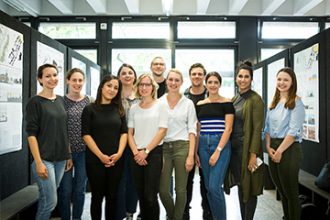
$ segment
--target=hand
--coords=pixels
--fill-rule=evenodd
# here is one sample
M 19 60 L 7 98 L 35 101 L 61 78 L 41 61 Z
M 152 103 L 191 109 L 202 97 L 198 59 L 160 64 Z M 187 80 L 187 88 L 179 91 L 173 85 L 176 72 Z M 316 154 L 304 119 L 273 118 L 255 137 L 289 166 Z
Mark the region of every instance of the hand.
M 110 163 L 111 165 L 110 158 L 108 155 L 102 154 L 100 158 L 101 162 L 103 163 L 105 167 L 110 167 L 111 166 Z
M 48 172 L 47 168 L 44 164 L 43 162 L 37 164 L 36 162 L 36 171 L 38 176 L 44 179 L 47 179 L 48 177 Z
M 280 163 L 282 157 L 282 153 L 277 150 L 277 152 L 276 150 L 274 154 L 273 155 L 273 159 L 272 157 L 273 162 L 278 163 Z
M 199 156 L 196 152 L 195 157 L 195 162 L 198 167 L 201 168 L 201 165 Z
M 267 148 L 267 149 L 269 157 L 273 160 L 274 154 L 275 154 L 275 150 L 272 148 L 271 147 Z
M 73 165 L 73 160 L 72 159 L 68 159 L 66 162 L 65 172 L 69 171 L 72 167 Z
M 250 154 L 250 157 L 248 165 L 248 170 L 252 172 L 254 172 L 258 167 L 257 163 L 257 159 L 256 154 Z
M 114 166 L 116 162 L 120 159 L 122 155 L 118 153 L 114 154 L 113 154 L 109 157 L 110 159 L 110 166 Z
M 209 160 L 209 164 L 211 167 L 215 166 L 215 165 L 217 161 L 220 156 L 220 152 L 217 150 L 215 150 L 213 154 L 211 156 Z
M 188 173 L 193 169 L 194 165 L 194 160 L 193 156 L 189 156 L 186 158 L 185 169 L 186 167 L 186 172 Z
M 144 152 L 146 151 L 140 150 L 134 157 L 135 162 L 141 166 L 146 166 L 148 164 L 146 160 L 146 159 L 148 155 Z

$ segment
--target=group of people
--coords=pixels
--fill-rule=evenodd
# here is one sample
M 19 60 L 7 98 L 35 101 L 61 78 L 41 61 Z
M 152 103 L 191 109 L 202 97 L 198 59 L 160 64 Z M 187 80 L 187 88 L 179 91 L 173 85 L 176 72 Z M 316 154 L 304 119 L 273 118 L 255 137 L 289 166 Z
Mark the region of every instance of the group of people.
M 219 91 L 223 79 L 218 72 L 207 72 L 201 63 L 194 63 L 189 70 L 191 85 L 184 93 L 180 93 L 183 82 L 183 75 L 178 69 L 171 69 L 164 75 L 166 67 L 163 57 L 155 57 L 150 64 L 151 74 L 145 73 L 138 77 L 133 67 L 124 63 L 119 69 L 117 75 L 106 75 L 100 82 L 95 100 L 81 93 L 85 78 L 84 72 L 76 68 L 70 70 L 67 75 L 68 93 L 63 97 L 56 95 L 54 90 L 58 82 L 57 67 L 50 64 L 39 66 L 37 78 L 43 89 L 28 102 L 26 109 L 26 128 L 30 150 L 33 156 L 32 171 L 39 188 L 39 199 L 36 220 L 49 219 L 54 208 L 58 204 L 62 219 L 81 219 L 84 203 L 87 178 L 91 192 L 91 202 L 90 213 L 92 219 L 102 219 L 102 202 L 105 198 L 105 219 L 132 219 L 139 203 L 140 212 L 138 218 L 144 220 L 158 220 L 160 213 L 158 194 L 166 212 L 168 220 L 185 220 L 194 219 L 189 213 L 195 170 L 195 166 L 199 168 L 203 215 L 203 219 L 226 220 L 226 205 L 224 192 L 230 193 L 230 188 L 237 184 L 241 215 L 244 220 L 253 219 L 257 204 L 257 196 L 263 193 L 263 161 L 262 133 L 264 133 L 266 149 L 270 158 L 269 167 L 270 173 L 281 195 L 285 220 L 300 220 L 300 206 L 298 198 L 298 172 L 301 159 L 302 125 L 304 118 L 304 106 L 297 94 L 297 82 L 295 74 L 291 68 L 284 68 L 278 71 L 275 94 L 264 120 L 265 107 L 262 99 L 251 87 L 253 76 L 252 64 L 247 61 L 240 64 L 236 73 L 237 95 L 231 99 L 225 98 Z

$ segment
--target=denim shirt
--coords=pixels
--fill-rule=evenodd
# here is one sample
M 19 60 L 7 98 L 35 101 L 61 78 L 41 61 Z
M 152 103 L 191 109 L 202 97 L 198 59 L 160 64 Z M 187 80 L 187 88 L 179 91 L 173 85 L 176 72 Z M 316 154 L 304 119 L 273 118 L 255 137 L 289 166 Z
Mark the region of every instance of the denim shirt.
M 268 133 L 271 138 L 284 138 L 288 135 L 295 137 L 295 141 L 302 142 L 303 124 L 305 117 L 305 112 L 304 105 L 301 99 L 297 99 L 295 104 L 295 108 L 291 110 L 284 107 L 284 103 L 278 103 L 274 109 L 268 110 L 266 118 L 265 123 L 264 133 Z

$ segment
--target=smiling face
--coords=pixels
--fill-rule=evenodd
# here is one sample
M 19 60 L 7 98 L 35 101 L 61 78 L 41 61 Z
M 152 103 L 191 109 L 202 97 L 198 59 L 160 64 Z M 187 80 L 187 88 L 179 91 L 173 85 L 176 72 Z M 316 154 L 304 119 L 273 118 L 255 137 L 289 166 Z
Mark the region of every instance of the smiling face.
M 102 99 L 101 103 L 107 103 L 113 99 L 115 98 L 118 93 L 119 87 L 119 81 L 117 79 L 113 79 L 111 80 L 106 82 L 103 86 L 101 92 L 102 90 Z
M 249 71 L 245 69 L 240 69 L 236 77 L 236 82 L 240 92 L 242 93 L 245 92 L 251 88 L 251 85 L 252 79 Z
M 206 83 L 206 87 L 208 91 L 208 92 L 210 95 L 214 95 L 218 94 L 219 90 L 221 85 L 219 79 L 215 76 L 211 76 L 207 79 Z
M 154 59 L 151 64 L 151 70 L 153 74 L 159 77 L 162 76 L 165 71 L 165 61 L 160 57 L 158 57 Z
M 167 87 L 169 92 L 179 92 L 181 86 L 183 82 L 183 80 L 180 74 L 173 71 L 170 71 L 168 74 L 166 81 Z
M 125 67 L 125 66 L 120 70 L 119 77 L 120 80 L 124 86 L 133 85 L 133 84 L 135 80 L 135 75 L 133 70 L 128 67 Z
M 283 72 L 279 72 L 277 76 L 277 82 L 276 87 L 279 91 L 279 92 L 283 93 L 284 92 L 289 92 L 290 89 L 292 85 L 292 80 L 291 76 L 287 73 L 282 71 Z
M 153 85 L 151 79 L 149 77 L 146 77 L 142 78 L 140 82 L 138 84 L 138 91 L 141 97 L 144 98 L 152 95 L 153 89 Z
M 44 87 L 42 88 L 53 89 L 57 86 L 58 82 L 58 74 L 56 69 L 51 67 L 47 67 L 44 69 L 43 70 L 41 78 L 38 78 L 39 83 Z
M 74 93 L 80 93 L 83 87 L 85 81 L 84 76 L 82 73 L 78 72 L 74 72 L 70 77 L 70 79 L 67 79 L 67 83 L 69 90 L 70 91 Z
M 200 67 L 196 67 L 196 68 L 191 69 L 190 75 L 189 76 L 193 87 L 198 87 L 204 84 L 203 83 L 203 82 L 205 78 L 204 70 Z

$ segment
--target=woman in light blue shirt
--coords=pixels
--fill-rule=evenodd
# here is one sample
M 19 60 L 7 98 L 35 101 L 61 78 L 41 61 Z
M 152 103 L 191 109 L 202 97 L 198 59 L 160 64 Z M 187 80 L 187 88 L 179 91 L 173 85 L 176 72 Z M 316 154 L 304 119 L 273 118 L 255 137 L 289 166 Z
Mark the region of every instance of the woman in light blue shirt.
M 298 197 L 298 175 L 301 159 L 302 161 L 302 152 L 301 148 L 303 124 L 305 113 L 304 106 L 301 99 L 297 95 L 297 82 L 295 74 L 291 68 L 285 67 L 278 71 L 277 76 L 276 91 L 266 116 L 265 127 L 265 136 L 266 146 L 269 156 L 269 167 L 272 178 L 277 188 L 280 193 L 285 219 L 292 220 L 300 220 L 300 203 Z

